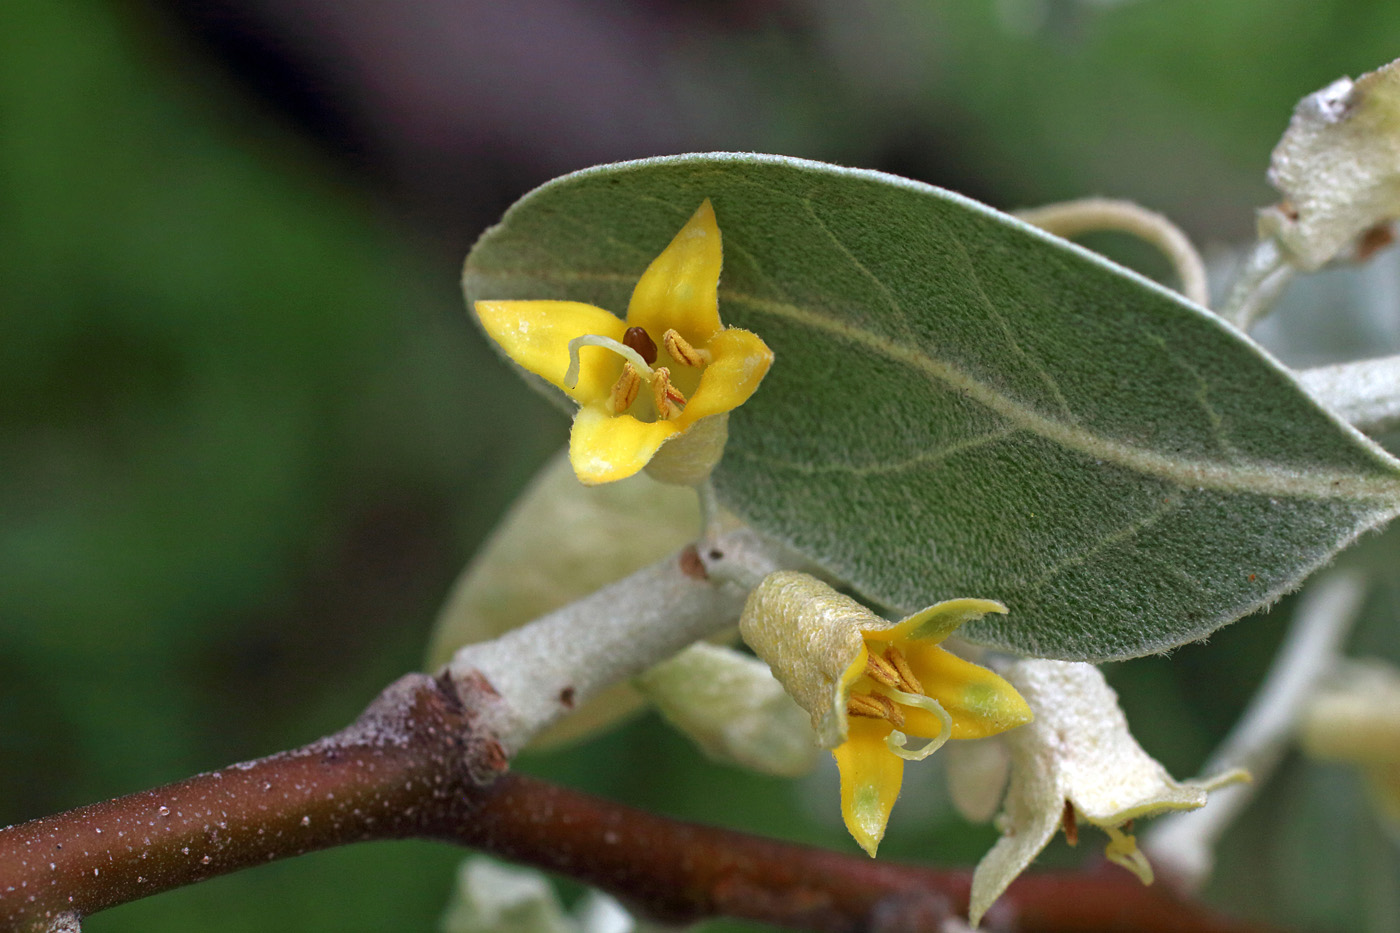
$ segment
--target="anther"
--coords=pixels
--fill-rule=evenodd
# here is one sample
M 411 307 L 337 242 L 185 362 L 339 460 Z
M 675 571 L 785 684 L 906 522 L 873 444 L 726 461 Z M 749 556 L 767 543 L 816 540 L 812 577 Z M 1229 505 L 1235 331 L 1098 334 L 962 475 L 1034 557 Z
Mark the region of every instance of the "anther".
M 922 695 L 924 691 L 921 683 L 914 674 L 905 657 L 899 649 L 892 645 L 884 651 L 884 658 L 898 673 L 903 684 L 902 688 L 905 692 Z
M 884 709 L 876 700 L 875 695 L 854 694 L 848 697 L 848 706 L 847 711 L 849 715 L 873 718 L 884 718 Z
M 889 720 L 897 729 L 904 726 L 904 717 L 898 706 L 885 696 L 877 694 L 853 694 L 848 699 L 847 714 L 853 716 Z
M 898 689 L 903 689 L 898 670 L 889 661 L 871 652 L 867 657 L 867 663 L 864 673 L 885 686 Z
M 622 339 L 624 345 L 636 351 L 648 365 L 654 364 L 659 354 L 655 343 L 644 328 L 634 326 L 626 329 Z
M 1066 841 L 1072 847 L 1077 845 L 1078 840 L 1077 817 L 1075 808 L 1072 802 L 1066 798 L 1062 818 L 1062 826 Z
M 666 349 L 676 362 L 689 367 L 699 367 L 711 362 L 712 356 L 709 350 L 696 348 L 686 340 L 674 329 L 668 329 L 663 335 L 663 342 Z
M 630 362 L 624 362 L 622 371 L 617 381 L 612 388 L 609 403 L 610 409 L 613 414 L 619 414 L 627 411 L 639 393 L 642 381 L 641 376 Z
M 657 412 L 657 417 L 662 420 L 669 420 L 679 415 L 686 403 L 684 395 L 671 384 L 669 368 L 659 367 L 655 370 L 651 383 L 654 401 Z

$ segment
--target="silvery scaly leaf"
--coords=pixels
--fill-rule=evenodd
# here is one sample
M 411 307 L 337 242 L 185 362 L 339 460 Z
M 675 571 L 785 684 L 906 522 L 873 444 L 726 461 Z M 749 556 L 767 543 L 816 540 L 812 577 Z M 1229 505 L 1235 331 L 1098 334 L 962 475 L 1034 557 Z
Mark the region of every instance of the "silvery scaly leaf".
M 641 271 L 706 196 L 712 200 L 723 236 L 724 263 L 719 296 L 724 321 L 760 334 L 777 358 L 758 394 L 731 415 L 729 448 L 714 477 L 724 502 L 760 531 L 798 548 L 872 601 L 905 613 L 960 593 L 984 594 L 1012 609 L 968 625 L 965 638 L 1027 654 L 1080 661 L 1139 656 L 1195 640 L 1286 593 L 1342 546 L 1400 512 L 1400 464 L 1311 400 L 1278 362 L 1216 316 L 1129 271 L 966 198 L 893 176 L 773 156 L 714 154 L 673 157 L 594 168 L 551 182 L 522 199 L 474 247 L 463 272 L 467 298 L 571 298 L 621 312 Z

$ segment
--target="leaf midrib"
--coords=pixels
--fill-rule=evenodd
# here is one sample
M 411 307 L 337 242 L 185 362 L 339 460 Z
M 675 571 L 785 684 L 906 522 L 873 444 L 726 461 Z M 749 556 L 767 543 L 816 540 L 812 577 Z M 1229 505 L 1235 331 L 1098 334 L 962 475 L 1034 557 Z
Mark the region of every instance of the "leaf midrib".
M 1382 500 L 1391 514 L 1400 510 L 1400 475 L 1377 476 L 1345 472 L 1310 470 L 1306 473 L 1278 465 L 1226 464 L 1212 461 L 1175 458 L 1091 433 L 1079 426 L 1056 421 L 998 391 L 951 364 L 909 346 L 792 303 L 767 299 L 721 287 L 720 301 L 741 304 L 758 313 L 778 317 L 828 333 L 921 372 L 987 407 L 1018 429 L 1040 436 L 1072 451 L 1181 487 L 1236 493 L 1322 500 Z M 524 277 L 537 280 L 633 283 L 636 276 L 621 273 L 581 272 L 559 269 L 502 269 L 491 273 L 468 263 L 464 276 Z
M 1012 425 L 1084 455 L 1183 487 L 1229 492 L 1320 499 L 1382 499 L 1394 508 L 1400 505 L 1400 476 L 1371 476 L 1331 471 L 1301 472 L 1278 466 L 1229 465 L 1216 462 L 1170 457 L 1094 434 L 1078 426 L 1056 421 L 999 392 L 956 367 L 919 350 L 796 305 L 721 289 L 721 299 L 744 305 L 757 313 L 780 317 L 837 336 L 921 372 L 987 407 Z

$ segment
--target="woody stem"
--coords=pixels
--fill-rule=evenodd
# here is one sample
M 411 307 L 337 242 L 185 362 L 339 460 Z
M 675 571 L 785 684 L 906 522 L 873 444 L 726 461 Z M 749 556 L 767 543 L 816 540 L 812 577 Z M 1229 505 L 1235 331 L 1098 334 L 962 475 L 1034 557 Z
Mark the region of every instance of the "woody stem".
M 757 579 L 780 567 L 770 549 L 752 532 L 743 528 L 705 541 L 701 550 L 693 546 L 495 640 L 466 646 L 457 652 L 446 671 L 454 682 L 467 682 L 476 675 L 485 677 L 499 694 L 481 711 L 485 721 L 511 757 L 534 735 L 607 686 L 636 675 L 693 643 L 735 624 L 750 588 L 734 581 Z
M 1239 720 L 1200 772 L 1209 775 L 1243 767 L 1251 773 L 1252 781 L 1216 789 L 1208 806 L 1196 811 L 1172 813 L 1158 820 L 1142 838 L 1142 848 L 1173 881 L 1189 891 L 1197 890 L 1208 878 L 1213 867 L 1215 845 L 1276 768 L 1294 734 L 1303 705 L 1335 661 L 1359 611 L 1366 587 L 1360 576 L 1335 572 L 1306 589 L 1285 641 L 1264 681 Z
M 1316 400 L 1330 408 L 1359 430 L 1373 434 L 1400 426 L 1400 355 L 1301 370 L 1296 373 L 1300 383 Z
M 0 830 L 0 931 L 76 931 L 79 919 L 100 910 L 251 866 L 352 842 L 417 837 L 463 845 L 567 875 L 614 893 L 655 919 L 680 924 L 728 915 L 793 928 L 844 933 L 934 929 L 967 909 L 969 874 L 879 862 L 678 821 L 501 771 L 506 759 L 477 712 L 491 685 L 477 679 L 470 690 L 422 675 L 409 675 L 389 687 L 350 728 L 303 748 Z M 1030 875 L 1013 884 L 1002 900 L 1024 933 L 1133 929 L 1142 933 L 1264 933 L 1263 929 L 1228 919 L 1115 870 L 1110 873 Z

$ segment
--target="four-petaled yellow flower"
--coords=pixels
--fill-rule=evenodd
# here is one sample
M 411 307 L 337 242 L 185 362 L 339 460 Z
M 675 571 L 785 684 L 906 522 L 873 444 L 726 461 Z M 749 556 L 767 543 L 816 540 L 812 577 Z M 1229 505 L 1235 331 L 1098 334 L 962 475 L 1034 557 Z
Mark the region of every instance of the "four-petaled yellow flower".
M 728 413 L 751 397 L 774 359 L 769 347 L 754 333 L 721 325 L 717 293 L 722 261 L 721 237 L 710 201 L 706 199 L 667 247 L 646 269 L 632 293 L 625 322 L 607 310 L 583 303 L 557 300 L 475 302 L 475 310 L 484 328 L 513 361 L 557 387 L 579 403 L 570 438 L 570 460 L 579 479 L 588 485 L 628 478 L 650 464 L 653 477 L 690 486 L 704 480 L 724 450 Z
M 955 599 L 938 603 L 894 625 L 807 574 L 783 571 L 769 575 L 749 597 L 740 624 L 742 636 L 794 698 L 809 713 L 820 744 L 832 749 L 841 775 L 841 807 L 846 826 L 856 840 L 873 858 L 901 786 L 904 761 L 924 759 L 949 739 L 982 739 L 1031 721 L 1031 710 L 1013 687 L 996 674 L 938 646 L 959 627 L 990 612 L 1006 613 L 1005 606 L 986 599 Z M 906 749 L 908 735 L 928 740 L 920 749 Z

